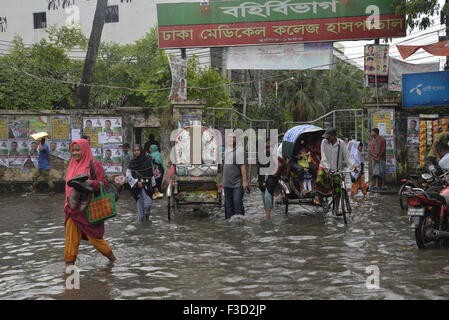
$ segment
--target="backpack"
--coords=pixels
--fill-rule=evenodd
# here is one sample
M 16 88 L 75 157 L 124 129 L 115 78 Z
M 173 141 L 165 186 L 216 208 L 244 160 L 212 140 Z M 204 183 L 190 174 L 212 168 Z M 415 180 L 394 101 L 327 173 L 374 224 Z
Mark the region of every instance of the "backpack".
M 108 183 L 108 186 L 104 188 L 105 192 L 114 194 L 115 198 L 115 202 L 119 201 L 120 193 L 116 187 L 112 182 L 107 179 Z M 98 180 L 97 179 L 94 167 L 93 166 L 93 160 L 91 160 L 90 163 L 90 175 L 91 179 L 96 180 Z

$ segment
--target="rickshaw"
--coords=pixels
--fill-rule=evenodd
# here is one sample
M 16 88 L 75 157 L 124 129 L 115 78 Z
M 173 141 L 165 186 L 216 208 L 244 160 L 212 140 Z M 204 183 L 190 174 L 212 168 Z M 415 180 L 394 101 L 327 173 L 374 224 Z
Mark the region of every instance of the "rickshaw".
M 222 207 L 223 191 L 221 187 L 221 174 L 219 173 L 218 158 L 220 150 L 218 150 L 220 143 L 217 142 L 217 136 L 213 130 L 203 126 L 187 126 L 177 132 L 175 140 L 173 157 L 175 161 L 171 168 L 169 176 L 169 184 L 167 190 L 168 220 L 171 220 L 171 216 L 176 213 L 181 206 L 191 206 L 195 207 L 204 206 L 209 206 Z
M 331 209 L 335 213 L 336 198 L 334 190 L 324 193 L 314 188 L 313 191 L 303 195 L 298 192 L 294 179 L 290 165 L 290 161 L 296 156 L 302 146 L 306 146 L 311 150 L 313 161 L 317 170 L 319 164 L 322 135 L 326 132 L 322 128 L 312 125 L 300 125 L 290 129 L 284 134 L 280 149 L 281 149 L 281 154 L 285 161 L 286 165 L 280 177 L 277 193 L 275 195 L 276 202 L 284 207 L 284 213 L 288 215 L 289 205 L 305 205 L 317 207 L 325 216 Z M 341 202 L 342 208 L 342 212 L 345 224 L 347 223 L 346 214 L 351 212 L 349 200 L 344 183 L 344 172 L 333 172 L 332 175 L 343 175 L 342 196 Z

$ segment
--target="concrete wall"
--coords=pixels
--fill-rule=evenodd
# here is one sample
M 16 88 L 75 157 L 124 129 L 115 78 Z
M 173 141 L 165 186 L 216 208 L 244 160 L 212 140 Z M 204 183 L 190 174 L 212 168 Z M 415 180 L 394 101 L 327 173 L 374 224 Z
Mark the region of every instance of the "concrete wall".
M 70 128 L 82 128 L 82 121 L 83 117 L 122 117 L 122 126 L 124 130 L 124 141 L 133 144 L 135 140 L 133 129 L 139 127 L 160 127 L 160 121 L 157 110 L 152 113 L 143 108 L 134 108 L 130 107 L 111 110 L 78 110 L 50 111 L 46 110 L 36 111 L 28 111 L 0 110 L 0 117 L 4 117 L 41 116 L 55 116 L 62 115 L 70 117 Z M 11 182 L 26 182 L 29 186 L 34 170 L 34 166 L 29 158 L 23 168 L 8 168 L 0 165 L 0 184 L 7 185 Z M 68 164 L 69 162 L 57 157 L 51 156 L 50 160 L 52 168 L 51 175 L 54 181 L 64 181 Z

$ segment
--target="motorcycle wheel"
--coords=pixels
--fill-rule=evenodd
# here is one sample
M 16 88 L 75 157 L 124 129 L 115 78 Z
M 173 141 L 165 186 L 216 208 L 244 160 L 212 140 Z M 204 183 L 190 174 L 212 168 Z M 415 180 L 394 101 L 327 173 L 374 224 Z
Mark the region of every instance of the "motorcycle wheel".
M 438 229 L 439 225 L 439 217 L 432 215 L 428 215 L 423 217 L 420 217 L 418 225 L 415 229 L 415 237 L 417 245 L 419 249 L 430 249 L 439 247 L 439 240 L 435 240 L 431 235 L 431 229 Z

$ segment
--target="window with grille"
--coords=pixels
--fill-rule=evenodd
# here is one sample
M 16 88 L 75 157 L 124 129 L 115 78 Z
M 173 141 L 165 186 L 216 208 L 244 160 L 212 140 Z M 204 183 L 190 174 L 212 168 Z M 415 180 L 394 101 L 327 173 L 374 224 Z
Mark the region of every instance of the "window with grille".
M 41 12 L 37 13 L 33 13 L 34 23 L 34 29 L 40 29 L 45 28 L 47 27 L 46 12 Z
M 115 6 L 108 6 L 107 9 L 105 21 L 105 23 L 114 23 L 119 22 L 119 6 L 117 5 L 113 5 Z

